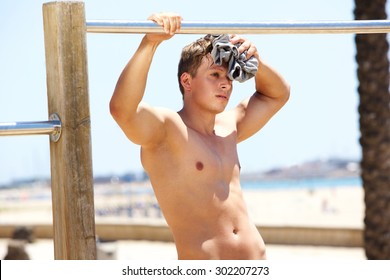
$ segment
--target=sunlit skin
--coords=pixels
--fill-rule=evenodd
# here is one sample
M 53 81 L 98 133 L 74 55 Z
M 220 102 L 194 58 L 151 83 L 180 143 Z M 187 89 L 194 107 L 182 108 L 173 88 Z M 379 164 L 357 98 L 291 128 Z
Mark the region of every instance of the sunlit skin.
M 228 79 L 226 65 L 216 66 L 209 55 L 204 58 L 194 77 L 188 73 L 183 73 L 180 78 L 180 82 L 184 89 L 183 108 L 178 112 L 162 108 L 152 107 L 142 101 L 149 69 L 155 51 L 161 42 L 170 38 L 180 27 L 181 17 L 173 14 L 155 14 L 148 18 L 163 26 L 166 34 L 146 34 L 137 50 L 121 74 L 109 106 L 113 117 L 130 140 L 141 146 L 141 157 L 142 163 L 149 176 L 156 196 L 165 218 L 173 234 L 179 259 L 265 259 L 265 246 L 262 238 L 255 226 L 249 219 L 240 184 L 240 165 L 237 153 L 237 144 L 257 132 L 283 105 L 288 99 L 289 87 L 279 74 L 261 60 L 256 48 L 250 41 L 235 35 L 231 36 L 232 42 L 241 42 L 240 52 L 247 50 L 250 56 L 257 57 L 260 66 L 255 78 L 256 84 L 255 93 L 241 102 L 234 110 L 225 111 L 233 90 L 232 81 Z M 170 94 L 160 92 L 155 94 Z

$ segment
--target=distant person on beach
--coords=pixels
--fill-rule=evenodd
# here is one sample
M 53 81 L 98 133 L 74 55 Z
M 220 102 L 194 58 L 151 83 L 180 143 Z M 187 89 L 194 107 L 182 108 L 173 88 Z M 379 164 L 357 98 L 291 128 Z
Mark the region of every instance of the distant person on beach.
M 182 19 L 179 15 L 168 13 L 152 14 L 149 19 L 163 27 L 164 33 L 145 35 L 135 53 L 126 66 L 120 76 L 110 103 L 111 114 L 128 138 L 133 142 L 141 146 L 141 159 L 143 166 L 149 177 L 161 209 L 173 235 L 179 259 L 266 259 L 264 242 L 256 227 L 249 219 L 240 184 L 240 165 L 237 153 L 237 145 L 260 130 L 268 121 L 289 99 L 289 86 L 280 74 L 262 60 L 256 47 L 252 42 L 238 35 L 229 35 L 230 44 L 239 45 L 238 52 L 246 54 L 247 59 L 254 57 L 259 64 L 254 76 L 255 82 L 254 93 L 245 99 L 232 110 L 225 111 L 233 88 L 232 80 L 228 77 L 228 63 L 216 64 L 211 57 L 213 36 L 207 36 L 192 43 L 184 48 L 179 64 L 178 77 L 183 100 L 183 108 L 177 112 L 162 108 L 152 107 L 142 101 L 145 90 L 149 69 L 155 52 L 160 43 L 171 38 L 180 29 Z M 161 91 L 150 93 L 156 95 L 173 94 L 164 91 L 164 81 L 159 80 Z

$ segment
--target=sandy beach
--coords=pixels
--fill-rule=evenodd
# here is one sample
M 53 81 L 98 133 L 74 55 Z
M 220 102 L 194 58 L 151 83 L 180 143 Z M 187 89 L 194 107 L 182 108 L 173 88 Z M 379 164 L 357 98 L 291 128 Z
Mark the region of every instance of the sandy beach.
M 244 190 L 244 196 L 250 216 L 257 225 L 264 226 L 289 226 L 337 228 L 338 227 L 363 229 L 364 205 L 363 198 L 364 194 L 362 188 L 349 186 L 340 187 L 311 189 Z M 96 216 L 96 223 L 105 222 L 123 222 L 136 220 L 154 223 L 165 223 L 155 205 L 156 201 L 153 195 L 148 192 L 140 192 L 123 195 L 124 186 L 117 187 L 121 192 L 112 192 L 112 196 L 102 195 L 105 186 L 97 186 L 95 190 L 95 210 L 100 211 Z M 40 189 L 4 190 L 0 191 L 0 224 L 33 225 L 37 223 L 52 223 L 52 218 L 50 194 L 50 189 Z M 115 259 L 176 259 L 176 251 L 173 243 L 169 242 L 121 240 L 113 243 L 102 244 L 102 249 L 113 253 Z M 364 259 L 364 249 L 358 248 L 303 246 L 267 245 L 267 254 L 270 259 L 294 259 L 317 258 L 342 259 Z M 27 245 L 27 251 L 32 259 L 53 259 L 53 241 L 49 239 L 39 239 L 35 242 Z M 7 239 L 3 237 L 0 241 L 0 258 L 4 257 L 7 247 Z M 132 204 L 130 217 L 129 210 L 123 206 Z M 40 198 L 36 199 L 39 193 Z
M 259 225 L 282 225 L 328 227 L 339 227 L 362 228 L 364 213 L 364 193 L 362 187 L 352 186 L 342 186 L 338 187 L 310 189 L 297 188 L 289 189 L 244 190 L 243 194 L 246 202 L 249 214 L 254 222 Z M 95 187 L 95 200 L 96 222 L 105 221 L 125 221 L 129 219 L 148 220 L 153 221 L 164 220 L 157 208 L 157 202 L 148 185 L 139 188 L 135 184 L 127 187 L 117 186 L 115 192 L 110 190 L 110 194 L 102 193 L 108 189 L 104 185 Z M 17 222 L 22 224 L 51 223 L 52 219 L 50 189 L 46 187 L 32 189 L 19 189 L 1 190 L 0 195 L 0 224 Z M 131 215 L 129 208 L 131 204 Z
M 364 209 L 364 193 L 362 188 L 345 186 L 337 188 L 320 188 L 312 190 L 302 189 L 295 189 L 287 190 L 283 189 L 277 190 L 245 191 L 244 195 L 250 215 L 256 224 L 263 225 L 280 225 L 301 226 L 324 227 L 336 227 L 359 228 L 363 228 Z
M 314 260 L 364 260 L 365 257 L 363 248 L 335 247 L 317 246 L 297 246 L 275 245 L 267 245 L 267 258 L 270 260 L 303 260 L 307 259 Z M 174 243 L 168 242 L 144 241 L 126 241 L 122 240 L 114 243 L 106 244 L 102 246 L 102 250 L 113 253 L 113 258 L 117 260 L 176 260 L 177 256 Z M 32 260 L 54 260 L 54 248 L 52 239 L 40 239 L 33 243 L 26 245 L 26 251 Z M 6 255 L 8 239 L 0 239 L 0 260 Z

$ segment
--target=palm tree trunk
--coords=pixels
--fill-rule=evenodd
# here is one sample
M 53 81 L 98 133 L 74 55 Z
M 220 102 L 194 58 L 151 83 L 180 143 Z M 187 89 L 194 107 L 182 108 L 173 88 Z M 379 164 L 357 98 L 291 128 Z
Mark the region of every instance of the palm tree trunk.
M 360 101 L 359 107 L 362 154 L 361 166 L 366 208 L 365 213 L 365 228 L 364 232 L 365 250 L 368 259 L 390 259 L 390 120 L 389 67 L 387 34 L 371 34 L 369 35 L 356 35 L 355 39 L 357 51 L 356 59 L 358 64 L 359 93 Z M 355 0 L 355 19 L 386 19 L 386 0 Z

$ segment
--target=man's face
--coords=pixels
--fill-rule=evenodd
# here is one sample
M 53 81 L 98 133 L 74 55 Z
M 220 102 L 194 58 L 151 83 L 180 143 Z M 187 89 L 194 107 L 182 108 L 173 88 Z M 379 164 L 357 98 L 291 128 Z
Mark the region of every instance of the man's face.
M 227 65 L 222 65 L 220 66 L 215 64 L 210 56 L 204 57 L 195 77 L 192 77 L 192 83 L 191 85 L 193 97 L 196 101 L 200 102 L 205 105 L 216 111 L 221 112 L 224 110 L 227 105 L 233 88 L 232 86 L 232 82 L 227 76 Z

